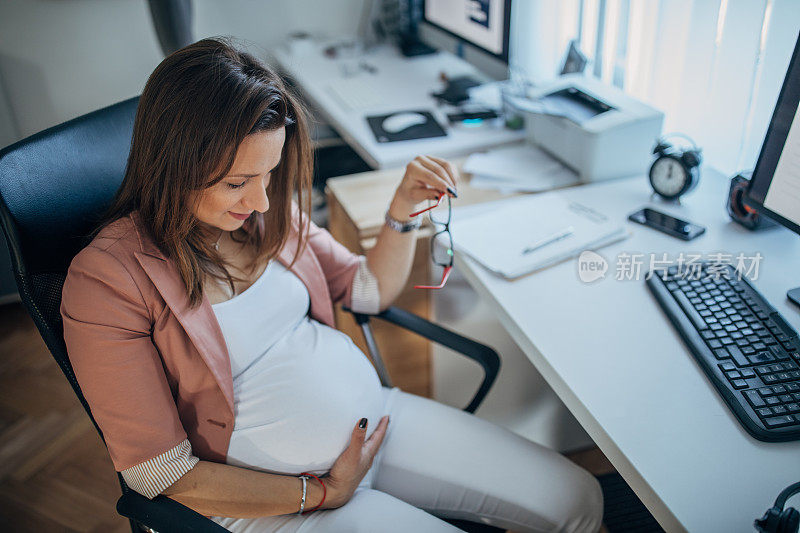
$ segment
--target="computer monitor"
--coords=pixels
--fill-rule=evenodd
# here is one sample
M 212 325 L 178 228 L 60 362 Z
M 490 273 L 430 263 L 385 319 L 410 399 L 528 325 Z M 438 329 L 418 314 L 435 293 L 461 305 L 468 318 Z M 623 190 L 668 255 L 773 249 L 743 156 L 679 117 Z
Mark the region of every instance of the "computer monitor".
M 799 35 L 771 121 L 745 197 L 745 203 L 797 233 L 800 233 L 800 106 L 800 35 Z M 793 300 L 800 295 L 800 289 L 793 289 L 789 295 Z
M 507 64 L 509 53 L 509 35 L 511 8 L 511 0 L 423 0 L 422 21 L 502 61 Z

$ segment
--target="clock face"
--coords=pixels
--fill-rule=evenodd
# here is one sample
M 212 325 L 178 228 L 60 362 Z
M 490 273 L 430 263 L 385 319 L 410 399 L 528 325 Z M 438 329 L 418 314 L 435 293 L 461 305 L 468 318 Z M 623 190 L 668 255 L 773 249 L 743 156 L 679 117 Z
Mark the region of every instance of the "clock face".
M 689 180 L 689 176 L 683 165 L 677 159 L 667 156 L 662 156 L 655 161 L 652 166 L 650 172 L 650 180 L 652 185 L 656 192 L 665 197 L 674 197 L 678 195 L 687 184 Z

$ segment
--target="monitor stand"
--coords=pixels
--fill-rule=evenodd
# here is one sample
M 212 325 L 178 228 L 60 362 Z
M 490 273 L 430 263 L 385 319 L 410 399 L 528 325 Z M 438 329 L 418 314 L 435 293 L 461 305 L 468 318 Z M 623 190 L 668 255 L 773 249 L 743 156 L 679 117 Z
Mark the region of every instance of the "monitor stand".
M 787 292 L 787 296 L 795 305 L 800 306 L 800 287 L 796 287 L 798 288 L 791 289 Z
M 431 54 L 436 52 L 437 50 L 423 42 L 416 33 L 407 33 L 401 36 L 399 46 L 402 53 L 405 57 L 412 57 Z

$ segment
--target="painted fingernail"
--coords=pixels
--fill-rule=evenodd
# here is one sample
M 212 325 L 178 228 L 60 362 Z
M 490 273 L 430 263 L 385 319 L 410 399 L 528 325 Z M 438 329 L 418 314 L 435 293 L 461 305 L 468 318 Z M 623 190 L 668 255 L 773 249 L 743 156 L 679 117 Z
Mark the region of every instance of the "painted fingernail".
M 361 418 L 359 422 L 359 428 L 362 429 L 366 428 L 368 420 L 366 419 L 368 418 Z
M 456 199 L 458 197 L 457 192 L 452 188 L 448 186 L 447 189 L 447 191 L 453 195 Z

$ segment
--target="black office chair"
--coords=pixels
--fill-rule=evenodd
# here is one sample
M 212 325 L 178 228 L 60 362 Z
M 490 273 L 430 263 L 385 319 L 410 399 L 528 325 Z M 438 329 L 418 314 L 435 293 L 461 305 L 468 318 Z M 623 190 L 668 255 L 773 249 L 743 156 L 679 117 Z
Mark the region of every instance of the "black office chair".
M 122 180 L 131 143 L 133 124 L 138 98 L 132 98 L 38 133 L 0 151 L 0 221 L 7 240 L 20 296 L 52 355 L 66 376 L 98 431 L 102 435 L 81 392 L 67 355 L 60 312 L 62 288 L 71 259 L 89 242 L 86 237 L 109 204 Z M 117 504 L 117 512 L 129 519 L 133 533 L 148 528 L 162 532 L 214 532 L 227 530 L 200 514 L 162 495 L 150 500 L 130 489 L 118 473 L 122 494 Z M 444 329 L 400 309 L 390 308 L 375 317 L 397 324 L 476 360 L 484 368 L 485 378 L 466 410 L 473 413 L 487 393 L 498 373 L 499 357 L 492 349 Z M 353 313 L 364 332 L 382 379 L 388 385 L 388 380 L 369 327 L 369 315 Z

